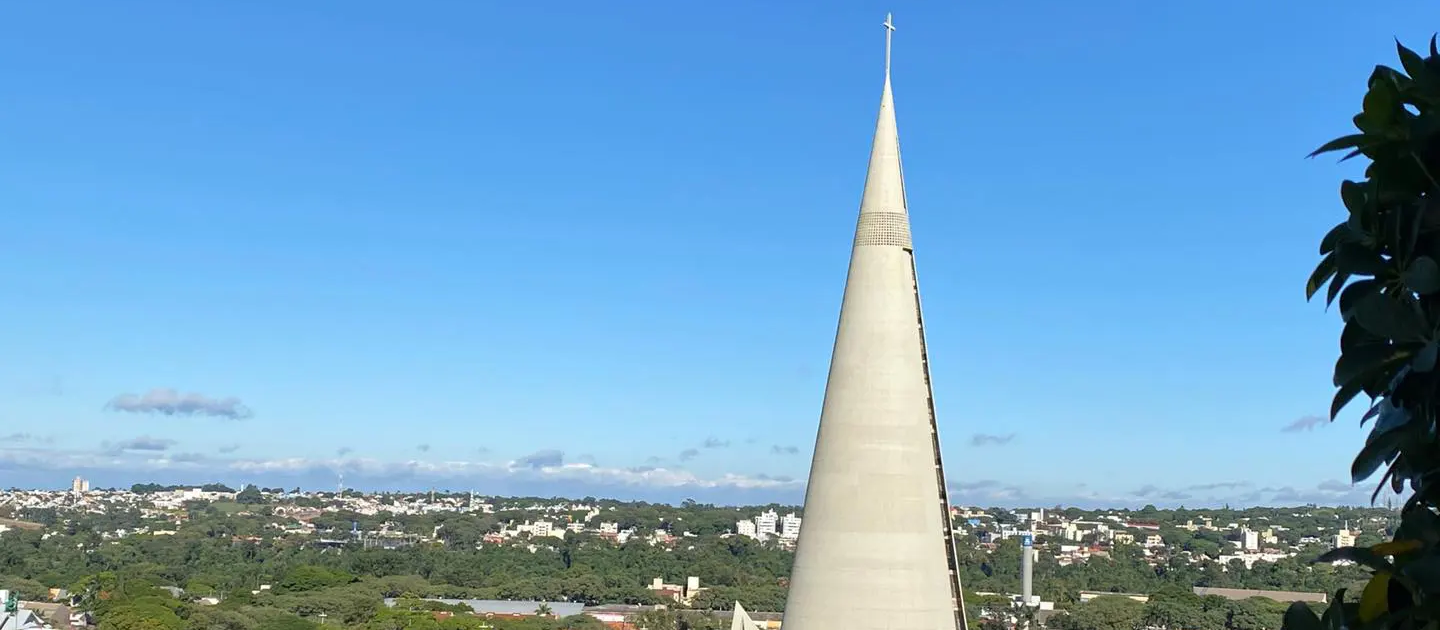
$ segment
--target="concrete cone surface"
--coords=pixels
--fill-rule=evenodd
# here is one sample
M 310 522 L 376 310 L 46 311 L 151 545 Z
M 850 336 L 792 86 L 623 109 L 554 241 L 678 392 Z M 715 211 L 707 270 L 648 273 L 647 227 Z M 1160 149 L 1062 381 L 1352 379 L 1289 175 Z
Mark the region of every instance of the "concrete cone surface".
M 786 630 L 954 630 L 963 624 L 958 580 L 952 572 L 953 553 L 933 409 L 888 61 L 889 45 L 887 32 L 887 69 L 804 506 L 804 522 L 798 542 L 783 625 Z

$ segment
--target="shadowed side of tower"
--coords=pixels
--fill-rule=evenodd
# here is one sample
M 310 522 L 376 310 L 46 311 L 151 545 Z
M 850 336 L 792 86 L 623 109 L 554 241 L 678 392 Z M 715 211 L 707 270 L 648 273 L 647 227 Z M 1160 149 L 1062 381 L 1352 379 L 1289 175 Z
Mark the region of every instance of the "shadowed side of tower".
M 783 625 L 786 630 L 953 630 L 964 627 L 963 607 L 950 535 L 949 517 L 935 421 L 889 70 L 891 23 L 887 16 L 885 80 L 805 500 L 804 525 L 800 532 Z

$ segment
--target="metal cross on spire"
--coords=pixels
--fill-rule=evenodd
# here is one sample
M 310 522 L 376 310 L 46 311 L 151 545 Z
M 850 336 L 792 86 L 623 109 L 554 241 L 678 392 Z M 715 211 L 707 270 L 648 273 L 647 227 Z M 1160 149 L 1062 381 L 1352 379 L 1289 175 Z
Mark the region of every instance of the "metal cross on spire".
M 896 29 L 893 23 L 892 13 L 888 13 L 883 25 L 886 30 L 885 68 L 886 77 L 890 75 L 891 58 L 891 45 L 893 34 Z

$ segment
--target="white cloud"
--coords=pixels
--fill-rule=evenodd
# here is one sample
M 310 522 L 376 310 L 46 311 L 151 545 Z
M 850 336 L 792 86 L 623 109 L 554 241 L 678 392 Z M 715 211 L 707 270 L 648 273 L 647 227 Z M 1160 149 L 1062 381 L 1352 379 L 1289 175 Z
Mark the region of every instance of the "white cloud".
M 689 498 L 716 503 L 800 502 L 805 486 L 804 477 L 728 472 L 707 475 L 663 464 L 628 467 L 602 466 L 590 460 L 568 461 L 557 451 L 540 451 L 513 461 L 421 460 L 389 461 L 346 454 L 332 457 L 239 458 L 169 450 L 64 450 L 31 443 L 0 444 L 0 475 L 7 483 L 29 487 L 68 487 L 69 479 L 79 473 L 100 486 L 125 486 L 139 482 L 178 483 L 227 482 L 289 487 L 334 488 L 342 474 L 347 488 L 409 490 L 428 488 L 473 489 L 492 494 L 559 496 L 590 496 L 667 501 Z M 951 479 L 949 499 L 956 505 L 1017 506 L 1138 507 L 1148 502 L 1167 507 L 1183 504 L 1190 507 L 1230 505 L 1368 504 L 1373 485 L 1326 481 L 1316 484 L 1260 486 L 1249 482 L 1228 481 L 1163 487 L 1142 485 L 1138 491 L 1125 487 L 1106 491 L 1075 483 L 1044 487 L 989 479 Z
M 705 477 L 686 470 L 657 467 L 624 468 L 600 466 L 588 461 L 564 462 L 558 451 L 542 451 L 507 463 L 423 460 L 391 461 L 357 457 L 312 458 L 298 457 L 264 458 L 231 458 L 203 456 L 199 454 L 109 449 L 102 452 L 68 451 L 21 447 L 0 449 L 0 470 L 28 469 L 35 472 L 72 474 L 81 469 L 126 480 L 118 485 L 163 478 L 182 483 L 257 478 L 288 487 L 296 483 L 309 487 L 330 487 L 342 473 L 348 487 L 364 487 L 365 482 L 386 486 L 403 485 L 495 488 L 518 487 L 558 493 L 587 491 L 598 495 L 612 489 L 619 494 L 669 490 L 711 490 L 722 494 L 733 491 L 771 491 L 776 497 L 796 498 L 805 483 L 788 477 L 729 473 Z

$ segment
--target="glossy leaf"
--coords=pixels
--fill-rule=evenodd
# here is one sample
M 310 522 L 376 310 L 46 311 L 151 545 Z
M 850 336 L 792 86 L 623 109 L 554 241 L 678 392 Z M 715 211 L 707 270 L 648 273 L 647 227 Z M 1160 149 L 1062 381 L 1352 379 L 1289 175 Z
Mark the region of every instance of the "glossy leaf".
M 1366 422 L 1379 414 L 1385 407 L 1387 400 L 1383 399 L 1376 404 L 1372 404 L 1363 415 L 1361 419 L 1361 425 L 1363 426 Z
M 1389 124 L 1394 118 L 1398 98 L 1393 85 L 1389 80 L 1382 78 L 1372 82 L 1369 90 L 1363 100 L 1363 111 L 1367 122 L 1379 125 Z M 1379 67 L 1376 74 L 1380 72 Z
M 1409 412 L 1403 408 L 1393 404 L 1387 399 L 1381 402 L 1378 406 L 1380 410 L 1376 417 L 1376 422 L 1372 430 L 1372 436 L 1382 434 L 1404 426 L 1410 419 Z
M 1412 79 L 1421 80 L 1428 76 L 1428 73 L 1423 60 L 1418 54 L 1402 45 L 1397 38 L 1396 43 L 1398 56 L 1405 71 Z
M 1334 139 L 1324 144 L 1312 152 L 1308 157 L 1314 157 L 1323 153 L 1330 152 L 1358 147 L 1367 142 L 1367 137 L 1364 133 L 1349 135 Z
M 1412 368 L 1408 365 L 1404 365 L 1395 371 L 1390 380 L 1385 387 L 1386 392 L 1392 392 L 1398 388 L 1405 378 L 1412 372 Z
M 1400 431 L 1389 431 L 1377 435 L 1372 433 L 1373 439 L 1367 442 L 1353 461 L 1351 469 L 1352 482 L 1358 483 L 1370 477 L 1381 467 L 1392 461 L 1398 452 L 1399 446 L 1405 434 Z
M 1342 331 L 1340 342 L 1340 348 L 1342 353 L 1364 345 L 1374 345 L 1388 343 L 1384 339 L 1377 337 L 1352 320 L 1346 323 Z
M 1366 134 L 1370 133 L 1374 130 L 1378 131 L 1378 128 L 1368 120 L 1363 112 L 1356 115 L 1351 119 L 1355 127 Z M 1377 140 L 1378 136 L 1371 139 L 1373 140 Z
M 1287 608 L 1282 619 L 1283 627 L 1287 630 L 1325 630 L 1325 626 L 1320 619 L 1305 602 L 1295 601 Z
M 1349 273 L 1338 270 L 1331 279 L 1330 283 L 1327 289 L 1326 304 L 1327 308 L 1332 304 L 1339 293 L 1342 290 L 1349 278 Z
M 1335 249 L 1337 245 L 1350 237 L 1350 230 L 1347 222 L 1341 222 L 1335 226 L 1322 238 L 1319 250 L 1319 254 L 1324 255 L 1332 253 Z
M 1394 481 L 1397 470 L 1401 465 L 1401 461 L 1398 457 L 1397 460 L 1390 466 L 1377 484 L 1372 492 L 1370 500 L 1373 505 L 1376 502 L 1379 495 L 1384 489 Z
M 1422 316 L 1410 305 L 1381 293 L 1372 293 L 1366 296 L 1355 305 L 1352 316 L 1357 323 L 1373 334 L 1401 342 L 1424 341 L 1430 332 Z
M 1437 362 L 1437 358 L 1440 358 L 1440 342 L 1432 341 L 1424 346 L 1415 356 L 1411 364 L 1412 370 L 1417 373 L 1428 373 L 1434 370 Z
M 1342 201 L 1347 210 L 1352 213 L 1356 213 L 1364 211 L 1367 197 L 1361 185 L 1351 180 L 1346 180 L 1342 182 L 1340 190 Z
M 1413 580 L 1428 583 L 1440 583 L 1440 556 L 1429 555 L 1408 563 L 1401 569 L 1401 573 Z
M 1365 279 L 1350 283 L 1341 293 L 1338 301 L 1340 317 L 1345 321 L 1350 321 L 1357 306 L 1366 298 L 1380 290 L 1380 283 L 1373 279 Z
M 1307 283 L 1306 288 L 1306 297 L 1307 301 L 1313 298 L 1314 294 L 1328 281 L 1336 274 L 1336 257 L 1333 253 L 1324 257 L 1321 262 L 1315 269 Z
M 1365 389 L 1362 382 L 1357 380 L 1342 385 L 1334 396 L 1332 400 L 1330 412 L 1330 418 L 1332 421 L 1337 417 L 1341 410 L 1359 394 Z
M 1334 385 L 1338 387 L 1354 382 L 1370 380 L 1379 375 L 1388 367 L 1410 356 L 1410 349 L 1399 346 L 1376 344 L 1358 347 L 1342 354 L 1336 363 L 1334 374 Z
M 1338 245 L 1336 251 L 1338 270 L 1343 273 L 1377 276 L 1385 273 L 1389 266 L 1386 260 L 1376 252 L 1357 243 L 1343 243 Z
M 1346 589 L 1342 588 L 1336 591 L 1320 620 L 1328 630 L 1345 630 L 1346 621 L 1347 621 L 1345 598 Z M 1282 627 L 1284 623 L 1282 617 Z
M 1440 291 L 1440 263 L 1427 256 L 1421 256 L 1414 259 L 1402 276 L 1403 281 L 1410 289 L 1422 295 L 1433 293 Z
M 1440 543 L 1440 519 L 1427 507 L 1422 506 L 1412 509 L 1403 510 L 1401 523 L 1396 532 L 1396 537 L 1419 540 L 1428 545 L 1433 546 Z

